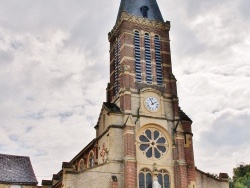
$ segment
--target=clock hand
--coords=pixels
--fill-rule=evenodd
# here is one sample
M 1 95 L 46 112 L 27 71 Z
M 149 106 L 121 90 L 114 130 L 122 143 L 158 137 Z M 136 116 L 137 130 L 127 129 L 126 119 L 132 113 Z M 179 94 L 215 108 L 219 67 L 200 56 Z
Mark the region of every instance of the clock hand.
M 153 103 L 151 98 L 148 99 L 151 101 L 151 105 L 155 104 Z

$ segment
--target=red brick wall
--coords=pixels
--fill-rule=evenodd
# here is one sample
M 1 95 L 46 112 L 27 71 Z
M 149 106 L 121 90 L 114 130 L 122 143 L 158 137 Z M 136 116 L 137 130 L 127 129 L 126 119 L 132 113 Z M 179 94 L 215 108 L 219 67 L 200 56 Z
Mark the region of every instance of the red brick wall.
M 171 65 L 171 55 L 169 54 L 162 54 L 162 62 L 167 65 Z
M 124 188 L 136 188 L 137 186 L 137 166 L 135 161 L 131 162 L 132 161 L 126 161 L 124 167 Z
M 188 121 L 182 121 L 183 128 L 185 132 L 185 138 L 187 143 L 188 143 L 185 148 L 185 158 L 187 165 L 188 183 L 190 183 L 192 181 L 196 181 L 196 173 L 195 169 L 194 154 L 193 147 L 192 134 L 192 130 L 191 126 L 192 122 Z
M 173 155 L 175 162 L 176 160 L 175 167 L 175 188 L 187 188 L 188 184 L 189 184 L 196 181 L 196 175 L 194 157 L 193 147 L 192 140 L 191 123 L 193 122 L 187 121 L 181 121 L 184 131 L 184 133 L 177 133 L 179 134 L 177 138 L 175 140 L 175 147 L 173 151 Z M 183 161 L 185 163 L 183 164 L 179 163 L 179 161 Z M 184 135 L 184 139 L 180 138 Z
M 111 188 L 118 188 L 118 182 L 111 182 Z
M 181 162 L 185 162 L 185 155 L 184 144 L 184 140 L 182 139 L 177 138 L 175 141 L 176 142 L 175 145 L 177 147 L 175 147 L 173 152 L 174 156 L 174 160 L 176 161 L 174 171 L 175 169 L 175 188 L 187 188 L 188 184 L 187 170 L 187 166 L 186 165 L 181 163 Z
M 133 134 L 126 132 L 124 136 L 124 150 L 125 160 L 126 158 L 128 159 L 129 157 L 129 160 L 125 161 L 124 168 L 124 187 L 129 188 L 136 188 L 137 186 L 137 172 L 136 157 L 136 153 L 135 138 L 134 134 Z M 126 127 L 124 132 L 129 131 L 127 130 L 133 131 L 133 127 Z
M 126 95 L 122 95 L 120 98 L 120 107 L 122 111 L 129 110 L 131 110 L 131 95 L 129 94 L 124 94 Z
M 131 75 L 126 73 L 123 73 L 120 78 L 121 86 L 121 88 L 130 88 L 134 87 L 134 76 Z
M 134 158 L 136 157 L 136 153 L 135 138 L 134 134 L 128 133 L 127 132 L 124 136 L 124 154 L 126 157 L 130 157 Z M 133 128 L 127 127 L 125 131 L 131 129 L 129 130 L 133 131 Z

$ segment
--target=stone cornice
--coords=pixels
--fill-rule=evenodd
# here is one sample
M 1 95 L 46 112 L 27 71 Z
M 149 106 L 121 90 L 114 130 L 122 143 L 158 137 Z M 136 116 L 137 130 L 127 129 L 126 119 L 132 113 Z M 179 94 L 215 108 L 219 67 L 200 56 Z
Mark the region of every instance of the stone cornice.
M 110 40 L 114 34 L 115 34 L 122 23 L 123 21 L 127 21 L 139 24 L 140 25 L 150 26 L 153 27 L 161 29 L 170 30 L 170 22 L 168 21 L 164 22 L 166 23 L 156 21 L 154 20 L 150 20 L 146 18 L 134 16 L 135 15 L 131 15 L 125 12 L 123 12 L 121 16 L 120 20 L 117 21 L 115 25 L 111 31 L 108 36 Z

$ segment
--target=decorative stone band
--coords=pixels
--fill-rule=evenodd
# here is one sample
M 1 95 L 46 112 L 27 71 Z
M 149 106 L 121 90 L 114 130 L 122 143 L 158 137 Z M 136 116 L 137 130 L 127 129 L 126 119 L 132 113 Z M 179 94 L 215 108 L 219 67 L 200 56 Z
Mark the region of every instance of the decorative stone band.
M 109 41 L 112 37 L 117 31 L 119 27 L 122 23 L 124 20 L 136 23 L 142 25 L 150 26 L 153 27 L 161 29 L 170 30 L 170 22 L 168 21 L 165 22 L 167 23 L 161 22 L 159 22 L 154 20 L 150 20 L 147 18 L 139 17 L 132 15 L 127 14 L 129 13 L 123 12 L 120 20 L 117 21 L 114 27 L 110 33 L 109 34 Z

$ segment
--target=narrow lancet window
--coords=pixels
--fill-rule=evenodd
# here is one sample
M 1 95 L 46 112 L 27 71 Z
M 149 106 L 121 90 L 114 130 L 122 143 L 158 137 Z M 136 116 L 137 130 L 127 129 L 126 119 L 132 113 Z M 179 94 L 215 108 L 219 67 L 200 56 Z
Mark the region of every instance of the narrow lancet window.
M 146 82 L 150 84 L 152 84 L 152 71 L 151 58 L 150 43 L 150 38 L 149 34 L 146 33 L 145 36 L 144 40 L 145 48 L 145 53 L 146 69 Z
M 135 60 L 135 66 L 136 80 L 137 82 L 141 82 L 142 78 L 141 73 L 141 59 L 140 44 L 140 35 L 138 31 L 135 31 L 134 36 L 134 44 Z
M 120 72 L 120 41 L 118 40 L 115 46 L 115 58 L 114 67 L 115 65 L 114 69 L 115 73 L 114 71 L 114 94 L 117 94 L 119 92 L 120 88 L 119 76 Z
M 163 83 L 162 68 L 161 50 L 161 48 L 159 36 L 155 36 L 154 40 L 155 46 L 155 57 L 156 67 L 156 71 L 157 85 L 162 85 Z

